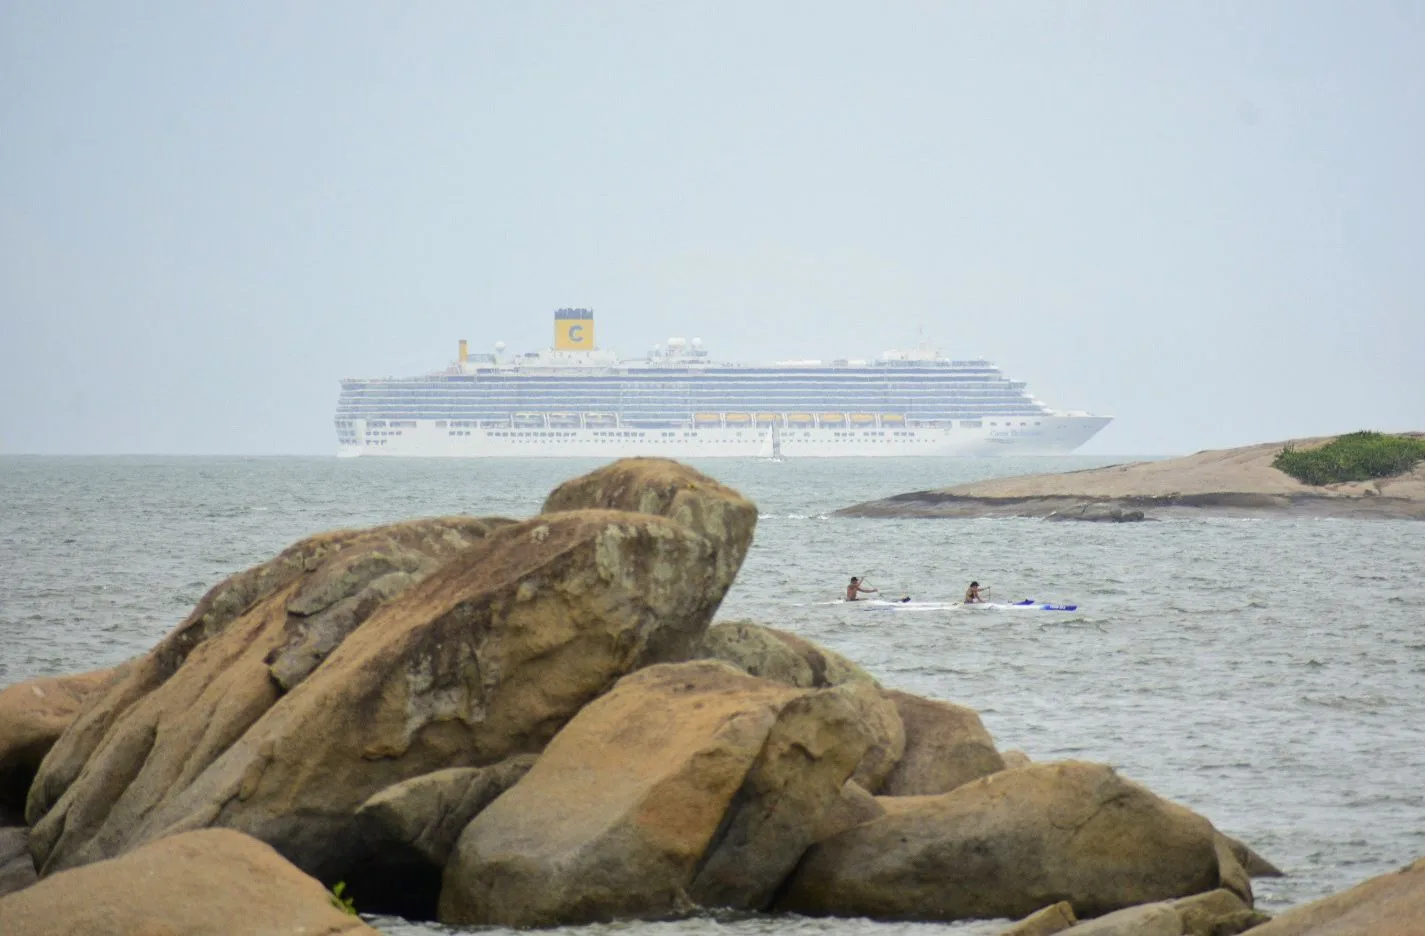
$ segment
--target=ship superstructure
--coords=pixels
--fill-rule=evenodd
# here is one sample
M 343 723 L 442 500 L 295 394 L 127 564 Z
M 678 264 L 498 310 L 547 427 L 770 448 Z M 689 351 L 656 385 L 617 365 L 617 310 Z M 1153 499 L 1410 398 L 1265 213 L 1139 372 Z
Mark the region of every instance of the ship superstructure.
M 461 339 L 457 360 L 444 370 L 415 378 L 343 379 L 335 418 L 340 455 L 473 456 L 572 456 L 771 457 L 1046 454 L 1071 452 L 1106 425 L 1111 417 L 1054 411 L 1027 393 L 1025 383 L 1007 378 L 988 360 L 949 360 L 931 348 L 886 352 L 871 360 L 801 360 L 762 365 L 714 363 L 699 339 L 672 338 L 642 359 L 625 361 L 595 345 L 594 314 L 588 309 L 556 310 L 554 347 L 529 354 L 472 353 Z

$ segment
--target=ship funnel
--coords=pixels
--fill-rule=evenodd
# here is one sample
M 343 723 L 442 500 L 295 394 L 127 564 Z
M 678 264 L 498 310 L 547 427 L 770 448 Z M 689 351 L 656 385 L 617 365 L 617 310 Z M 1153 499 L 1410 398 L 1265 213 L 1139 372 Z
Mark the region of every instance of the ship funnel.
M 466 363 L 468 359 L 468 343 L 466 339 L 460 339 L 458 343 L 458 362 L 462 364 Z
M 594 323 L 593 310 L 578 308 L 566 308 L 555 310 L 555 331 L 554 346 L 555 350 L 571 350 L 586 351 L 595 349 Z

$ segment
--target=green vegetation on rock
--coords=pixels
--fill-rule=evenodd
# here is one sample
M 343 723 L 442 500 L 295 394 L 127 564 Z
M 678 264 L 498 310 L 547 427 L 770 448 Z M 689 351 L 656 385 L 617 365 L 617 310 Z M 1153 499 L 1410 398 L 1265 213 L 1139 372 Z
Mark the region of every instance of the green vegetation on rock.
M 1364 481 L 1395 476 L 1408 471 L 1425 459 L 1425 438 L 1390 435 L 1369 431 L 1361 431 L 1341 436 L 1322 446 L 1307 450 L 1300 450 L 1288 443 L 1272 462 L 1274 467 L 1304 483 L 1314 485 Z
M 359 914 L 354 907 L 354 901 L 351 897 L 345 896 L 346 885 L 344 881 L 340 881 L 332 888 L 328 898 L 333 906 L 349 915 L 355 916 Z

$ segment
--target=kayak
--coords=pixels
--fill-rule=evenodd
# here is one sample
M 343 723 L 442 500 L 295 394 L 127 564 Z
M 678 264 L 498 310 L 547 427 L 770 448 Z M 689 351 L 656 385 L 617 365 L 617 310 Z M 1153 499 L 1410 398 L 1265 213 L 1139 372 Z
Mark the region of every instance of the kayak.
M 1075 604 L 1062 604 L 1046 602 L 1037 602 L 1030 598 L 1016 603 L 999 603 L 989 602 L 961 604 L 956 606 L 966 610 L 1030 610 L 1053 611 L 1076 611 L 1079 607 Z
M 863 610 L 872 611 L 899 610 L 906 611 L 935 611 L 952 610 L 957 606 L 953 603 L 940 602 L 916 601 L 906 598 L 893 600 L 883 599 L 859 599 L 853 602 L 842 601 L 838 603 L 849 605 Z
M 1035 601 L 1030 599 L 1015 603 L 999 603 L 989 602 L 975 603 L 916 601 L 908 599 L 896 600 L 874 599 L 862 599 L 852 602 L 839 601 L 833 603 L 846 604 L 868 611 L 889 611 L 893 610 L 914 611 L 993 610 L 1032 610 L 1069 612 L 1078 610 L 1078 605 Z

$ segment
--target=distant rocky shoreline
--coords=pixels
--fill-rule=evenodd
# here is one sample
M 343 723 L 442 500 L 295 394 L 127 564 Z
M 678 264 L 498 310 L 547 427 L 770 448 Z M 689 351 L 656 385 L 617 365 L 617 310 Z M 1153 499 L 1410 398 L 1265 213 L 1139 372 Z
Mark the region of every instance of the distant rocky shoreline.
M 1271 462 L 1287 442 L 1202 452 L 1180 458 L 1122 464 L 1080 471 L 994 479 L 942 489 L 905 493 L 840 509 L 835 516 L 878 518 L 941 518 L 1016 517 L 1104 522 L 1125 522 L 1195 516 L 1425 519 L 1425 465 L 1394 478 L 1319 486 L 1304 484 L 1273 467 Z M 1299 449 L 1331 442 L 1332 437 L 1292 440 Z

